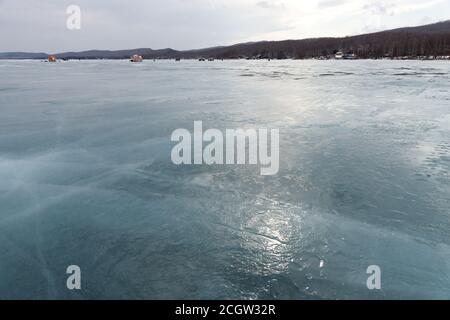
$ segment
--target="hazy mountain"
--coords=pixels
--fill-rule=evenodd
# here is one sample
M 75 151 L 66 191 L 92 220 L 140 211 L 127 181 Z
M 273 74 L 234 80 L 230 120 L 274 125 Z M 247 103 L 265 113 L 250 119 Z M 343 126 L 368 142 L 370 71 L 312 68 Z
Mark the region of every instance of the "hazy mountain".
M 36 53 L 16 52 L 6 52 L 4 53 L 0 53 L 0 59 L 43 59 L 47 58 L 48 55 L 45 53 Z
M 93 50 L 81 52 L 68 52 L 56 54 L 57 58 L 78 59 L 126 59 L 135 54 L 141 55 L 147 58 L 158 58 L 177 53 L 177 51 L 170 49 L 153 50 L 148 48 L 138 48 L 140 49 L 119 50 L 115 51 L 101 50 Z
M 362 58 L 368 58 L 408 56 L 450 55 L 450 20 L 442 22 L 423 26 L 403 28 L 342 38 L 317 38 L 300 40 L 266 41 L 238 44 L 230 46 L 226 46 L 184 51 L 178 51 L 171 49 L 154 50 L 146 48 L 113 51 L 95 50 L 80 52 L 68 52 L 56 54 L 59 58 L 76 59 L 125 59 L 134 54 L 142 55 L 147 59 L 172 58 L 208 58 L 229 59 L 245 57 L 283 59 L 288 58 L 294 58 L 298 59 L 332 55 L 338 51 L 351 52 Z M 40 53 L 0 53 L 0 59 L 44 59 L 48 54 Z

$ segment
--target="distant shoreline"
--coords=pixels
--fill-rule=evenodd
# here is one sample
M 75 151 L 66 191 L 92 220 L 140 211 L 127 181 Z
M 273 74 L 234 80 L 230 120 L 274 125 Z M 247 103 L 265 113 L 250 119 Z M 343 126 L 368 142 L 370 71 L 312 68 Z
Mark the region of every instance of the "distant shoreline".
M 450 61 L 450 56 L 440 56 L 436 57 L 403 57 L 387 58 L 383 57 L 377 58 L 365 58 L 345 59 L 325 58 L 327 59 L 315 58 L 311 58 L 295 59 L 291 58 L 283 59 L 254 59 L 236 58 L 220 59 L 216 59 L 212 61 L 204 60 L 206 61 L 199 61 L 199 59 L 193 58 L 189 58 L 177 60 L 178 62 L 183 61 L 213 62 L 232 61 L 303 61 L 369 61 L 367 60 L 374 61 Z M 81 59 L 75 58 L 71 59 L 58 59 L 58 62 L 81 61 L 129 61 L 129 58 L 122 58 L 118 59 L 114 58 L 85 58 Z M 48 62 L 47 59 L 41 58 L 0 58 L 0 61 L 27 61 Z M 159 58 L 155 59 L 144 59 L 144 61 L 174 61 L 177 59 L 171 58 Z

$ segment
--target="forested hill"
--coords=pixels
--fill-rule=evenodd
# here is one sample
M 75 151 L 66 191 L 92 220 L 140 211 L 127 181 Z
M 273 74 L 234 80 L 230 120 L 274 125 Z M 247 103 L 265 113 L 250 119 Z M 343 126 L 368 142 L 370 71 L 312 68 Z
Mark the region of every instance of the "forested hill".
M 362 58 L 379 58 L 387 56 L 393 57 L 408 56 L 412 57 L 421 56 L 429 56 L 450 55 L 450 21 L 418 27 L 405 28 L 341 38 L 322 38 L 298 40 L 274 41 L 268 41 L 235 45 L 233 46 L 208 49 L 181 53 L 185 57 L 195 57 L 199 56 L 221 58 L 250 57 L 277 58 L 308 58 L 333 55 L 336 51 L 351 52 Z

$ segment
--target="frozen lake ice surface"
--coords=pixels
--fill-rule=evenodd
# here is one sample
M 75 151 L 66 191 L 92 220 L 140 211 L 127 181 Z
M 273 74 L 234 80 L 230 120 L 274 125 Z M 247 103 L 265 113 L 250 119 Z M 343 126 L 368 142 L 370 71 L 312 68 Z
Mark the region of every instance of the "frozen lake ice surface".
M 450 63 L 443 61 L 303 61 L 145 61 L 139 65 L 123 61 L 71 61 L 51 64 L 38 61 L 0 61 L 0 299 L 446 299 L 450 297 Z M 276 176 L 261 176 L 255 166 L 175 166 L 171 161 L 171 133 L 178 128 L 192 129 L 195 120 L 201 120 L 206 128 L 276 128 L 280 130 L 280 170 Z M 82 291 L 69 291 L 66 287 L 66 267 L 77 264 L 82 269 Z M 368 290 L 366 269 L 375 264 L 382 270 L 382 290 Z

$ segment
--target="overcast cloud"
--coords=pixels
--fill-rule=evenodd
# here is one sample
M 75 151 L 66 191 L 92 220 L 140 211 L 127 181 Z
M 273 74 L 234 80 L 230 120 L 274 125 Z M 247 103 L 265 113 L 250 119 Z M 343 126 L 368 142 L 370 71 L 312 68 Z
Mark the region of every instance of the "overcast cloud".
M 0 51 L 19 51 L 52 52 L 93 49 L 120 49 L 140 47 L 186 49 L 225 45 L 242 42 L 264 40 L 298 39 L 310 37 L 333 36 L 343 36 L 391 28 L 417 25 L 450 19 L 450 0 L 397 0 L 387 1 L 365 0 L 220 0 L 80 0 L 0 0 Z M 71 4 L 79 5 L 82 10 L 82 30 L 71 31 L 66 28 L 66 8 Z

